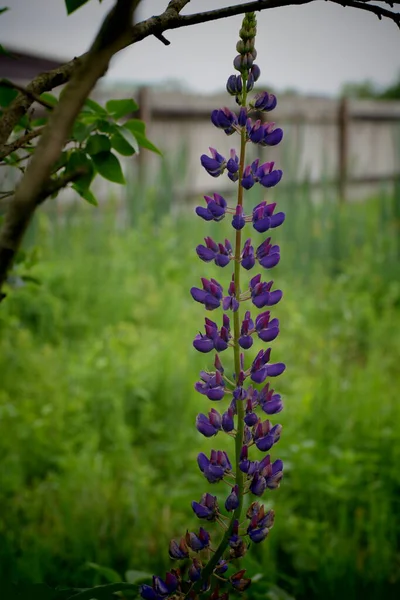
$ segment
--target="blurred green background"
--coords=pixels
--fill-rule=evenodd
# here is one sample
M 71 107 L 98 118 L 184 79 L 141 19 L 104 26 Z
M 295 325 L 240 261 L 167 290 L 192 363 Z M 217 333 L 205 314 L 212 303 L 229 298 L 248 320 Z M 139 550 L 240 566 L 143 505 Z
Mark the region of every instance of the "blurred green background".
M 213 359 L 195 352 L 191 342 L 203 327 L 205 311 L 190 298 L 189 290 L 203 276 L 215 276 L 226 285 L 231 273 L 200 262 L 193 249 L 209 233 L 218 241 L 233 233 L 229 222 L 207 224 L 194 215 L 191 207 L 173 203 L 173 175 L 167 171 L 145 192 L 128 185 L 122 217 L 120 204 L 111 198 L 100 210 L 89 206 L 49 207 L 36 217 L 26 246 L 38 248 L 38 260 L 29 273 L 42 284 L 29 283 L 11 290 L 0 311 L 0 574 L 17 580 L 81 586 L 102 583 L 115 576 L 94 566 L 101 565 L 124 575 L 128 569 L 162 573 L 169 568 L 168 541 L 200 526 L 189 505 L 206 490 L 225 498 L 223 485 L 209 486 L 196 465 L 197 452 L 221 447 L 221 436 L 208 441 L 194 429 L 195 414 L 208 411 L 212 404 L 192 389 L 200 371 Z M 262 498 L 276 511 L 276 524 L 266 542 L 251 549 L 243 563 L 258 582 L 246 593 L 249 598 L 283 598 L 275 584 L 299 600 L 312 599 L 397 598 L 400 593 L 400 366 L 400 187 L 363 202 L 340 204 L 327 189 L 319 203 L 311 203 L 308 184 L 277 188 L 272 197 L 287 214 L 285 225 L 271 234 L 280 244 L 282 259 L 272 276 L 285 295 L 273 314 L 281 319 L 281 334 L 273 344 L 273 360 L 285 360 L 288 369 L 274 386 L 284 397 L 285 411 L 271 420 L 283 423 L 283 436 L 271 454 L 284 460 L 285 474 L 281 488 Z M 249 193 L 248 206 L 260 199 Z M 220 322 L 220 310 L 208 315 Z

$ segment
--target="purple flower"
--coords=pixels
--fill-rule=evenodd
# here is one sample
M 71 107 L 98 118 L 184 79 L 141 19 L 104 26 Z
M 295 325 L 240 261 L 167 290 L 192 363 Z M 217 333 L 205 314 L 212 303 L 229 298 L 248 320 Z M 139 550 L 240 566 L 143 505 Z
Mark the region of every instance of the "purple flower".
M 267 536 L 274 523 L 274 511 L 270 510 L 266 513 L 263 505 L 261 505 L 257 502 L 254 501 L 247 512 L 247 517 L 250 518 L 250 523 L 247 529 L 247 532 L 251 540 L 256 543 L 263 541 Z
M 200 259 L 206 262 L 211 262 L 213 259 L 217 266 L 223 267 L 227 265 L 230 261 L 233 256 L 232 253 L 232 247 L 228 239 L 225 240 L 225 245 L 220 243 L 216 243 L 211 237 L 204 238 L 206 245 L 199 245 L 196 247 L 196 251 Z
M 207 416 L 201 413 L 196 417 L 196 429 L 206 437 L 211 437 L 217 434 L 221 428 L 222 422 L 222 418 L 219 412 L 213 408 L 210 411 Z
M 251 584 L 251 579 L 247 578 L 243 578 L 243 576 L 246 570 L 244 569 L 243 569 L 230 577 L 230 581 L 232 585 L 237 591 L 242 592 L 246 590 Z
M 267 486 L 266 485 L 266 481 L 264 477 L 260 476 L 258 472 L 256 472 L 253 477 L 249 488 L 252 493 L 257 496 L 261 496 L 265 490 Z
M 229 433 L 230 432 L 234 429 L 234 411 L 232 407 L 229 407 L 225 413 L 223 413 L 222 418 L 222 428 L 225 432 Z
M 246 414 L 244 418 L 245 423 L 248 427 L 252 427 L 257 424 L 259 419 L 258 420 L 257 414 L 253 412 L 254 406 L 251 396 L 247 398 L 246 410 Z
M 250 284 L 250 289 L 252 301 L 254 305 L 258 308 L 262 308 L 265 306 L 271 306 L 276 304 L 279 302 L 283 295 L 281 290 L 275 290 L 271 292 L 273 281 L 266 283 L 261 281 L 261 275 L 257 275 L 251 279 Z
M 250 375 L 253 382 L 257 383 L 261 383 L 268 377 L 275 377 L 280 375 L 284 371 L 286 367 L 284 363 L 268 364 L 270 358 L 271 348 L 268 348 L 266 351 L 260 350 L 253 362 L 250 371 Z
M 226 160 L 222 155 L 218 153 L 216 149 L 210 147 L 209 149 L 212 156 L 211 159 L 208 155 L 203 154 L 200 159 L 202 165 L 205 169 L 212 177 L 216 177 L 220 176 L 223 172 L 226 166 Z
M 269 383 L 268 382 L 264 388 L 261 391 L 259 395 L 259 403 L 262 409 L 265 413 L 270 415 L 279 413 L 283 409 L 283 405 L 280 394 L 274 394 L 274 390 L 269 388 Z
M 244 320 L 243 320 L 241 328 L 241 334 L 238 340 L 239 345 L 244 349 L 249 349 L 253 344 L 253 339 L 251 334 L 254 329 L 254 324 L 251 318 L 250 311 L 246 311 Z
M 242 185 L 245 189 L 249 189 L 253 187 L 254 183 L 258 181 L 256 174 L 257 168 L 258 170 L 259 159 L 256 159 L 252 164 L 245 167 L 242 180 Z M 249 118 L 247 122 L 249 125 L 250 120 Z
M 272 464 L 268 470 L 268 472 L 265 476 L 266 482 L 266 486 L 270 489 L 274 489 L 278 488 L 283 477 L 283 462 L 279 459 Z
M 178 587 L 178 579 L 174 573 L 168 572 L 166 575 L 165 581 L 157 576 L 153 576 L 153 582 L 152 586 L 146 585 L 140 586 L 140 593 L 142 597 L 146 600 L 159 600 L 165 598 L 169 595 L 176 591 Z
M 218 332 L 218 329 L 216 323 L 205 317 L 205 335 L 201 334 L 202 333 L 197 334 L 193 342 L 193 346 L 199 351 L 203 353 L 207 353 L 214 349 L 214 340 Z
M 207 204 L 206 208 L 200 206 L 196 208 L 196 214 L 202 218 L 207 221 L 212 221 L 210 220 L 219 221 L 224 218 L 227 206 L 226 200 L 219 194 L 214 193 L 212 198 L 208 196 L 204 196 Z
M 275 266 L 279 263 L 280 257 L 280 249 L 278 245 L 270 245 L 271 238 L 269 237 L 257 248 L 256 253 L 257 260 L 258 260 L 260 265 L 267 269 Z
M 233 96 L 236 96 L 241 93 L 242 89 L 242 79 L 240 75 L 231 75 L 228 79 L 227 81 L 226 88 L 229 94 Z
M 258 232 L 263 233 L 267 231 L 268 229 L 278 227 L 283 223 L 285 219 L 285 215 L 283 212 L 275 214 L 273 214 L 276 204 L 277 203 L 268 204 L 264 201 L 259 204 L 253 209 L 253 226 Z
M 234 216 L 233 217 L 232 222 L 232 226 L 237 230 L 241 230 L 245 225 L 245 219 L 243 215 L 243 206 L 238 204 L 236 207 L 236 211 Z
M 250 73 L 255 83 L 259 78 L 261 73 L 260 69 L 258 65 L 254 63 L 250 71 Z
M 264 111 L 266 112 L 271 111 L 277 106 L 277 101 L 276 97 L 272 94 L 268 94 L 265 90 L 264 92 L 258 93 L 250 103 L 251 107 L 258 111 Z
M 185 537 L 187 545 L 195 552 L 199 552 L 205 548 L 209 547 L 210 540 L 210 536 L 208 532 L 204 528 L 200 527 L 198 535 L 192 532 L 187 532 Z
M 235 149 L 231 149 L 230 152 L 230 157 L 227 163 L 226 167 L 228 172 L 228 176 L 231 181 L 236 182 L 238 179 L 239 175 L 238 170 L 239 172 L 239 158 L 236 153 Z
M 257 169 L 256 174 L 256 180 L 263 186 L 268 188 L 273 187 L 279 183 L 281 179 L 283 174 L 282 170 L 273 170 L 274 162 L 268 162 L 263 164 Z M 263 145 L 269 145 L 267 144 L 260 144 Z
M 182 537 L 179 544 L 175 540 L 171 540 L 169 547 L 169 555 L 171 559 L 175 559 L 180 560 L 186 558 L 188 558 L 189 554 L 187 545 L 185 540 L 186 539 Z
M 232 467 L 226 452 L 218 450 L 211 450 L 210 460 L 203 452 L 198 455 L 198 464 L 200 469 L 206 478 L 210 483 L 215 483 L 223 479 L 224 475 L 232 470 Z
M 234 312 L 238 310 L 239 306 L 239 302 L 236 298 L 235 296 L 236 292 L 236 287 L 234 281 L 234 274 L 233 276 L 229 286 L 228 291 L 229 296 L 224 297 L 222 303 L 223 308 L 224 310 L 228 310 L 230 309 Z
M 270 321 L 270 311 L 266 311 L 261 313 L 256 317 L 255 328 L 260 339 L 266 342 L 270 342 L 274 340 L 279 334 L 279 320 L 275 318 Z
M 190 291 L 192 296 L 194 300 L 200 303 L 204 304 L 207 310 L 213 310 L 219 307 L 222 297 L 222 286 L 214 279 L 209 280 L 205 278 L 201 278 L 203 286 L 203 290 L 195 287 L 192 287 Z
M 245 242 L 241 256 L 241 264 L 244 269 L 249 270 L 254 266 L 255 262 L 254 249 L 252 245 L 251 244 L 251 239 L 249 238 Z
M 274 123 L 262 123 L 261 120 L 257 120 L 250 128 L 250 124 L 248 121 L 247 128 L 249 140 L 256 144 L 263 146 L 273 146 L 278 144 L 282 140 L 283 136 L 283 130 L 279 128 L 274 129 Z M 260 182 L 265 185 L 261 180 L 261 176 L 259 175 Z M 271 187 L 270 185 L 265 187 Z
M 218 128 L 223 129 L 229 135 L 235 133 L 235 126 L 238 122 L 237 117 L 229 108 L 226 107 L 212 111 L 211 118 L 212 123 Z
M 202 564 L 196 557 L 194 557 L 191 565 L 188 571 L 189 579 L 193 582 L 194 582 L 199 580 L 201 576 Z
M 222 559 L 220 559 L 217 566 L 214 570 L 215 573 L 219 575 L 223 575 L 228 569 L 228 564 L 226 560 Z
M 218 370 L 214 373 L 208 373 L 204 371 L 200 371 L 200 376 L 202 381 L 197 382 L 195 385 L 195 389 L 200 393 L 207 396 L 210 400 L 217 401 L 222 399 L 225 393 L 224 382 L 223 378 L 221 373 Z
M 218 514 L 218 505 L 216 496 L 213 496 L 208 493 L 204 493 L 202 497 L 199 504 L 193 500 L 192 505 L 193 510 L 198 518 L 213 521 L 215 520 Z
M 225 502 L 225 507 L 228 512 L 232 512 L 233 511 L 239 506 L 239 498 L 238 494 L 239 494 L 238 486 L 236 484 L 232 489 L 231 493 L 230 494 L 227 498 Z
M 279 441 L 282 428 L 282 426 L 278 424 L 272 427 L 270 422 L 271 421 L 267 420 L 263 422 L 259 421 L 253 432 L 253 438 L 256 445 L 258 449 L 264 452 L 268 451 L 273 445 Z

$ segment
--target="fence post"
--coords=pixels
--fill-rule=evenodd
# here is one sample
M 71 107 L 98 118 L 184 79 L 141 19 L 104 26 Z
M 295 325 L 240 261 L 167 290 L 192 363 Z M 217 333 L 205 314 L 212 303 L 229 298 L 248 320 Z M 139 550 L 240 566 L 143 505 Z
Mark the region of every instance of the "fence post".
M 340 203 L 346 202 L 348 175 L 348 131 L 349 119 L 348 102 L 347 98 L 343 97 L 340 100 L 338 108 L 338 194 Z

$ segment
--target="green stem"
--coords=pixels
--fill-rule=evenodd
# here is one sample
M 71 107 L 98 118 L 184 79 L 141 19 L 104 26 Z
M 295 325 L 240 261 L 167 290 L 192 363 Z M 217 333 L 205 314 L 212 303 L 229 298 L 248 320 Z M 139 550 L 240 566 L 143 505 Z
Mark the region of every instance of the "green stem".
M 237 404 L 237 430 L 235 440 L 235 462 L 236 484 L 238 487 L 238 492 L 239 504 L 233 514 L 228 527 L 218 547 L 215 551 L 212 557 L 203 569 L 201 578 L 191 589 L 198 592 L 204 582 L 208 580 L 223 554 L 228 544 L 228 541 L 232 534 L 233 525 L 236 520 L 240 521 L 243 504 L 244 488 L 244 475 L 239 466 L 244 434 L 244 421 L 245 411 L 243 402 L 239 401 Z M 241 230 L 237 230 L 235 239 L 234 268 L 235 296 L 239 302 L 241 292 L 240 287 L 240 259 L 242 239 L 241 238 Z M 240 312 L 239 309 L 233 313 L 234 335 L 234 364 L 236 379 L 239 375 L 240 371 L 240 347 L 238 341 L 240 334 Z M 246 130 L 243 126 L 241 133 L 241 142 L 239 168 L 238 191 L 237 201 L 238 205 L 243 206 L 243 189 L 241 182 L 243 175 L 245 163 L 246 137 Z M 245 107 L 247 98 L 246 86 L 247 80 L 247 75 L 242 75 L 243 85 L 243 90 L 241 106 Z

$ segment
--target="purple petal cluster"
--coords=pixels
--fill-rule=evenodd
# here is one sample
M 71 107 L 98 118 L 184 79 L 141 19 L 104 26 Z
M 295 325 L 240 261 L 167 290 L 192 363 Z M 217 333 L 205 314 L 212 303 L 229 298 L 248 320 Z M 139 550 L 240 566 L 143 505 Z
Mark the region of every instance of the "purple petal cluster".
M 211 237 L 207 236 L 205 239 L 205 245 L 199 245 L 196 247 L 196 251 L 200 259 L 205 262 L 209 262 L 214 261 L 217 266 L 223 267 L 227 266 L 232 258 L 233 258 L 232 247 L 228 239 L 226 239 L 224 244 L 220 243 L 216 243 Z
M 258 144 L 262 146 L 274 146 L 280 143 L 283 138 L 283 130 L 280 128 L 274 129 L 275 123 L 262 123 L 261 119 L 254 122 L 249 118 L 246 124 L 248 139 L 255 144 Z
M 222 286 L 214 279 L 209 280 L 205 278 L 201 278 L 203 289 L 192 287 L 190 291 L 192 296 L 194 300 L 205 305 L 206 310 L 213 310 L 219 307 L 220 305 L 223 294 L 222 291 Z
M 153 576 L 153 581 L 152 586 L 146 585 L 141 585 L 140 590 L 141 596 L 146 600 L 162 600 L 167 597 L 171 594 L 175 592 L 178 588 L 179 581 L 175 573 L 171 572 L 167 572 L 164 580 L 157 576 Z
M 203 453 L 199 454 L 197 459 L 199 468 L 206 478 L 211 483 L 215 483 L 222 480 L 225 475 L 233 470 L 227 454 L 225 451 L 217 450 L 211 450 L 210 459 Z
M 274 523 L 274 519 L 275 515 L 273 510 L 265 511 L 264 506 L 259 504 L 258 502 L 253 502 L 249 508 L 246 515 L 250 522 L 247 529 L 248 537 L 255 543 L 261 543 L 267 536 Z
M 200 206 L 196 208 L 197 215 L 207 221 L 219 221 L 223 219 L 226 211 L 227 205 L 226 201 L 220 194 L 214 193 L 212 198 L 208 196 L 204 196 L 207 206 L 203 207 Z
M 223 172 L 226 166 L 226 161 L 224 157 L 215 149 L 210 147 L 209 149 L 211 154 L 211 158 L 207 155 L 203 154 L 201 157 L 201 164 L 205 169 L 211 176 L 216 177 L 220 176 Z
M 204 493 L 199 503 L 192 501 L 192 508 L 198 518 L 207 520 L 211 521 L 215 521 L 219 513 L 218 505 L 217 501 L 217 497 L 212 495 L 208 493 Z
M 198 333 L 193 342 L 193 346 L 200 352 L 207 353 L 214 349 L 218 352 L 225 350 L 228 346 L 229 341 L 231 337 L 230 328 L 230 319 L 225 313 L 223 316 L 223 324 L 220 330 L 218 330 L 217 324 L 209 319 L 205 317 L 205 334 Z
M 271 291 L 273 280 L 267 283 L 261 281 L 261 275 L 259 274 L 251 279 L 249 286 L 252 301 L 254 305 L 258 308 L 262 308 L 265 306 L 272 306 L 277 304 L 281 299 L 283 294 L 281 290 L 277 290 Z
M 268 204 L 264 200 L 254 208 L 252 217 L 254 229 L 262 234 L 271 228 L 275 228 L 279 226 L 284 222 L 285 218 L 285 214 L 282 212 L 273 215 L 276 203 Z
M 201 277 L 202 287 L 191 287 L 191 297 L 210 311 L 223 308 L 222 325 L 206 317 L 203 332 L 198 332 L 193 341 L 194 349 L 204 354 L 215 352 L 214 371 L 202 370 L 194 388 L 207 400 L 221 403 L 222 409 L 206 408 L 196 416 L 196 430 L 207 438 L 225 434 L 235 439 L 237 473 L 235 473 L 226 451 L 212 449 L 209 456 L 200 451 L 197 457 L 198 466 L 208 483 L 215 484 L 222 481 L 231 487 L 220 511 L 216 495 L 205 492 L 199 502 L 192 501 L 192 510 L 199 519 L 221 525 L 226 531 L 219 546 L 212 549 L 210 533 L 202 527 L 196 532 L 187 531 L 180 541 L 171 540 L 168 553 L 173 560 L 189 560 L 184 579 L 179 570 L 170 570 L 163 579 L 154 576 L 152 584 L 141 586 L 140 592 L 144 600 L 165 600 L 169 597 L 197 597 L 211 589 L 210 600 L 228 600 L 228 591 L 221 593 L 211 578 L 215 575 L 236 591 L 243 592 L 251 583 L 244 570 L 232 571 L 232 563 L 246 554 L 252 542 L 259 543 L 266 539 L 274 523 L 274 512 L 254 501 L 246 512 L 247 522 L 242 522 L 243 493 L 250 493 L 260 498 L 266 490 L 278 488 L 283 475 L 283 462 L 279 459 L 272 461 L 269 452 L 280 439 L 282 426 L 271 422 L 268 417 L 279 413 L 283 407 L 281 396 L 270 386 L 270 379 L 279 376 L 286 368 L 283 362 L 271 362 L 271 347 L 263 348 L 249 359 L 246 355 L 257 339 L 269 344 L 279 336 L 279 320 L 271 316 L 269 308 L 279 303 L 283 291 L 273 288 L 273 281 L 263 282 L 259 273 L 251 278 L 248 287 L 241 282 L 241 272 L 253 269 L 257 264 L 264 269 L 274 268 L 280 261 L 280 247 L 269 238 L 255 242 L 242 236 L 242 229 L 251 224 L 256 232 L 263 233 L 281 225 L 285 218 L 284 212 L 275 212 L 276 203 L 263 201 L 245 215 L 243 194 L 258 182 L 264 189 L 272 188 L 280 182 L 282 174 L 273 161 L 263 162 L 258 158 L 246 166 L 245 160 L 246 144 L 252 143 L 262 148 L 269 148 L 281 143 L 284 130 L 260 118 L 260 114 L 272 111 L 277 105 L 276 96 L 263 91 L 248 100 L 247 96 L 260 76 L 260 70 L 255 61 L 257 54 L 255 47 L 256 24 L 255 13 L 249 12 L 244 17 L 233 67 L 240 73 L 228 77 L 226 89 L 235 98 L 239 108 L 235 111 L 228 107 L 216 109 L 211 114 L 212 125 L 229 135 L 240 134 L 240 152 L 232 148 L 227 159 L 212 146 L 200 159 L 201 165 L 212 178 L 226 174 L 228 179 L 237 186 L 237 200 L 232 207 L 219 193 L 204 197 L 206 206 L 197 206 L 196 213 L 213 227 L 229 213 L 235 233 L 235 245 L 227 238 L 222 244 L 209 235 L 195 249 L 200 260 L 225 268 L 231 266 L 232 275 L 226 289 L 216 279 Z M 230 347 L 234 350 L 234 366 L 224 369 L 219 355 Z M 243 302 L 252 303 L 260 312 L 252 315 L 250 309 L 240 310 Z M 250 452 L 262 453 L 260 460 L 252 460 Z M 230 310 L 234 313 L 230 320 L 226 312 Z M 197 554 L 205 550 L 201 560 Z M 205 554 L 208 562 L 203 565 Z
M 195 389 L 200 393 L 207 396 L 209 400 L 216 401 L 220 400 L 224 397 L 225 393 L 224 380 L 222 374 L 218 370 L 213 373 L 209 373 L 205 371 L 201 371 L 200 374 L 201 381 L 197 382 L 195 385 Z
M 253 187 L 255 183 L 259 183 L 264 187 L 268 188 L 273 187 L 279 183 L 283 174 L 282 170 L 274 170 L 274 162 L 269 162 L 259 165 L 259 159 L 257 159 L 249 165 L 245 167 L 241 184 L 247 190 Z
M 250 103 L 250 107 L 258 111 L 263 111 L 268 112 L 273 110 L 277 105 L 277 98 L 272 94 L 267 93 L 269 92 L 264 91 L 256 95 Z

